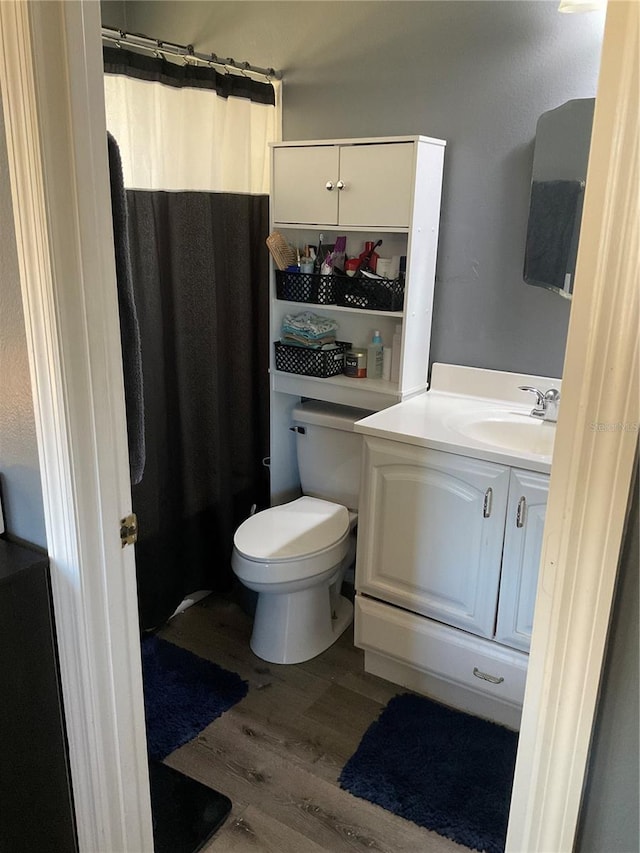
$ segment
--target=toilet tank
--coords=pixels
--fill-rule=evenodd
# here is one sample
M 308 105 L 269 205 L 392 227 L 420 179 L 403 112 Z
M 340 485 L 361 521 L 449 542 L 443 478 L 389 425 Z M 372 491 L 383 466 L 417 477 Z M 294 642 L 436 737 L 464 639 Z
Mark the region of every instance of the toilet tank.
M 354 422 L 370 415 L 370 411 L 311 400 L 295 406 L 292 412 L 292 425 L 296 432 L 296 446 L 300 480 L 303 494 L 336 502 L 354 510 L 358 508 L 360 485 L 362 436 L 353 430 Z

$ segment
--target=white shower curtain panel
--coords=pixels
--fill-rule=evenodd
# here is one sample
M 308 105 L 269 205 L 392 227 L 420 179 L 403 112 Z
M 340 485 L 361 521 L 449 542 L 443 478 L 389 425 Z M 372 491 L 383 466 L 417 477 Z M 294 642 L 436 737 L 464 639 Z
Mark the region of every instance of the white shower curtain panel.
M 220 97 L 210 90 L 194 88 L 178 88 L 116 74 L 105 74 L 105 89 L 107 125 L 120 146 L 124 183 L 128 189 L 268 194 L 270 179 L 268 142 L 281 140 L 280 84 L 274 84 L 276 105 L 256 103 L 241 97 Z

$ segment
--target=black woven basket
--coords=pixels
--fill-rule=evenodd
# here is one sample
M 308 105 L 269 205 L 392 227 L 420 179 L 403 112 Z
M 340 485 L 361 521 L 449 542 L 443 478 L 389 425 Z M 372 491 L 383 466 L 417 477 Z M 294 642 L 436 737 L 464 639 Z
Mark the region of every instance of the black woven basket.
M 321 350 L 286 344 L 276 341 L 274 345 L 275 349 L 275 363 L 276 369 L 285 372 L 324 378 L 328 378 L 343 373 L 345 353 L 350 347 L 352 343 L 336 341 L 337 349 L 327 350 Z
M 404 279 L 374 279 L 357 277 L 336 277 L 336 305 L 370 310 L 393 311 L 399 311 L 403 309 L 404 293 Z
M 301 302 L 320 304 L 336 304 L 336 295 L 335 276 L 312 273 L 291 272 L 276 270 L 276 294 L 278 299 Z

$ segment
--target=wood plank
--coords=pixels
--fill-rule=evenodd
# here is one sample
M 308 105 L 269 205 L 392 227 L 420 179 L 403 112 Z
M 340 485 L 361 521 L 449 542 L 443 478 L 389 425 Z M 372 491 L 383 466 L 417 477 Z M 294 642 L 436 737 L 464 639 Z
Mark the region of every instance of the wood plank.
M 214 723 L 200 737 L 173 753 L 167 763 L 224 793 L 232 799 L 253 805 L 274 820 L 333 853 L 351 853 L 362 848 L 389 853 L 413 853 L 432 849 L 442 853 L 465 849 L 372 804 L 354 797 L 333 783 L 325 781 L 306 769 L 265 750 L 247 738 L 239 741 Z
M 343 766 L 357 748 L 359 737 L 353 737 L 319 722 L 314 722 L 300 714 L 288 714 L 285 710 L 279 718 L 266 721 L 246 702 L 239 705 L 216 721 L 218 731 L 227 733 L 229 737 L 251 739 L 262 749 L 276 754 L 303 767 L 312 768 L 312 772 L 327 781 L 336 782 Z
M 330 684 L 318 699 L 305 710 L 304 717 L 308 720 L 326 725 L 350 737 L 355 749 L 371 723 L 378 718 L 383 709 L 384 705 L 338 684 Z
M 283 853 L 321 853 L 325 849 L 313 841 L 269 816 L 250 804 L 235 819 L 228 819 L 223 828 L 203 850 L 207 853 L 219 851 L 223 853 Z
M 311 661 L 296 665 L 274 665 L 258 659 L 249 648 L 252 620 L 234 600 L 212 596 L 171 620 L 160 632 L 160 636 L 237 673 L 249 683 L 248 695 L 204 730 L 198 737 L 169 756 L 165 763 L 229 796 L 234 804 L 228 820 L 206 849 L 211 851 L 301 853 L 321 851 L 348 853 L 365 848 L 382 853 L 465 853 L 467 849 L 341 790 L 337 782 L 341 769 L 357 747 L 364 732 L 379 715 L 386 702 L 403 689 L 364 672 L 362 651 L 354 648 L 351 628 L 330 649 Z

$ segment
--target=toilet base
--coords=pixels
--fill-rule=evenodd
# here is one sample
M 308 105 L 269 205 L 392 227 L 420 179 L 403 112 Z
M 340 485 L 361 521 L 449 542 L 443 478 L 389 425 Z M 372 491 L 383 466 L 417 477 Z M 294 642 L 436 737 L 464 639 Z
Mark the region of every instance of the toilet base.
M 300 663 L 317 656 L 331 646 L 351 623 L 353 619 L 353 604 L 341 595 L 331 595 L 331 588 L 325 584 L 287 594 L 259 593 L 250 645 L 255 655 L 268 662 L 282 664 Z

